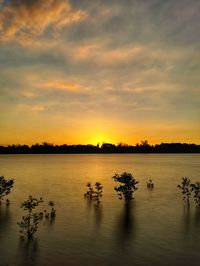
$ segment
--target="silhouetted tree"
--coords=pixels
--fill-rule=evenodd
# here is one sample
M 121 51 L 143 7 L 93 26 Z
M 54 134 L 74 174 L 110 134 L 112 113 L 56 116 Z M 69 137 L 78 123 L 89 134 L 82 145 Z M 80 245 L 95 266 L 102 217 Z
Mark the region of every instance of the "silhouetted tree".
M 115 187 L 115 189 L 118 193 L 119 199 L 123 199 L 123 197 L 127 206 L 130 202 L 130 201 L 134 199 L 133 194 L 138 188 L 136 186 L 139 182 L 135 180 L 131 173 L 130 173 L 125 172 L 120 175 L 116 174 L 112 177 L 115 181 L 121 183 L 121 185 Z
M 194 192 L 194 200 L 197 206 L 200 207 L 200 182 L 195 182 L 197 183 L 191 184 L 192 191 Z
M 93 193 L 93 198 L 97 203 L 98 204 L 101 202 L 102 192 L 103 187 L 100 182 L 96 182 L 95 185 L 95 189 Z
M 149 146 L 148 140 L 144 140 L 144 142 L 142 139 L 141 144 L 143 146 Z
M 93 190 L 92 186 L 90 182 L 88 182 L 87 185 L 88 189 L 84 195 L 86 197 L 92 198 L 93 196 Z
M 183 177 L 182 180 L 181 185 L 180 183 L 177 187 L 181 189 L 182 191 L 183 196 L 183 200 L 187 203 L 188 206 L 190 206 L 190 202 L 191 190 L 192 192 L 191 187 L 191 180 L 187 177 Z
M 103 187 L 101 183 L 100 182 L 96 182 L 95 184 L 95 188 L 94 190 L 91 183 L 88 183 L 87 185 L 88 189 L 86 193 L 83 195 L 86 197 L 92 199 L 97 202 L 98 205 L 101 202 L 102 192 Z
M 27 200 L 23 202 L 22 203 L 20 207 L 24 209 L 24 211 L 28 211 L 27 215 L 23 216 L 21 222 L 17 223 L 18 224 L 20 228 L 19 232 L 23 235 L 29 239 L 31 239 L 38 229 L 39 220 L 40 220 L 41 213 L 33 212 L 34 209 L 39 206 L 39 204 L 43 202 L 43 200 L 41 197 L 39 200 L 36 198 L 31 197 L 33 196 L 29 196 L 28 200 Z
M 154 184 L 150 178 L 149 181 L 147 183 L 147 188 L 152 189 L 154 188 Z
M 108 143 L 103 143 L 101 147 L 101 152 L 106 153 L 114 153 L 118 150 L 116 150 L 116 146 L 114 144 Z
M 0 203 L 1 205 L 1 201 L 5 195 L 6 197 L 10 192 L 11 188 L 12 188 L 14 183 L 14 179 L 11 179 L 7 180 L 3 177 L 5 176 L 0 176 Z M 9 202 L 7 199 L 7 204 L 8 206 L 8 202 Z
M 55 203 L 53 201 L 49 201 L 48 205 L 51 207 L 50 217 L 53 218 L 55 217 L 56 213 L 56 211 L 54 207 L 55 207 Z

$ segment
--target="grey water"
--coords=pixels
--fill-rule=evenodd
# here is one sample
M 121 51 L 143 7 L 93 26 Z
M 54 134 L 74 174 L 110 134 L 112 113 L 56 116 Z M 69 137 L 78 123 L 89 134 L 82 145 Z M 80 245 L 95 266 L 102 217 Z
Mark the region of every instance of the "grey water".
M 182 200 L 182 196 L 177 186 L 181 181 L 182 177 L 187 176 L 193 181 L 200 181 L 200 154 L 125 154 L 55 155 L 0 155 L 0 175 L 15 179 L 14 187 L 9 196 L 11 203 L 7 208 L 3 203 L 0 207 L 0 265 L 77 265 L 85 266 L 114 265 L 200 265 L 200 211 L 196 209 L 195 204 L 191 201 L 191 208 L 187 208 Z M 21 220 L 23 212 L 19 205 L 30 195 L 37 197 L 43 197 L 46 202 L 53 200 L 56 204 L 56 218 L 53 222 L 43 219 L 33 241 L 27 242 L 20 240 L 17 222 Z M 112 179 L 113 174 L 125 172 L 131 172 L 139 183 L 131 209 L 127 212 L 123 202 L 119 200 L 114 189 L 115 183 Z M 95 183 L 97 180 L 103 184 L 103 193 L 102 202 L 99 207 L 84 198 L 87 182 Z M 146 182 L 151 178 L 155 185 L 153 190 L 147 189 Z

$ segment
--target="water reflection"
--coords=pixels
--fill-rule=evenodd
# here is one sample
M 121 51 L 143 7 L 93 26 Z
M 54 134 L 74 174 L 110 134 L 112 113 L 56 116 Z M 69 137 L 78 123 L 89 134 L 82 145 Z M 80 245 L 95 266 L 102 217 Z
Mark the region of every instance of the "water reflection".
M 87 216 L 89 216 L 91 212 L 92 211 L 93 211 L 94 219 L 96 227 L 96 229 L 99 228 L 102 221 L 103 215 L 103 209 L 102 204 L 99 204 L 95 202 L 94 201 L 92 198 L 86 198 L 85 201 L 86 199 L 86 204 Z
M 135 236 L 136 227 L 135 215 L 134 217 L 135 207 L 133 202 L 131 205 L 127 206 L 126 205 L 122 206 L 122 209 L 115 222 L 116 226 L 114 233 L 115 234 L 114 236 L 116 240 L 114 240 L 113 253 L 112 257 L 111 255 L 109 265 L 130 265 L 128 264 L 130 257 L 131 259 L 131 265 L 134 265 L 133 256 L 134 251 L 132 247 L 133 247 L 133 243 Z
M 200 222 L 200 214 L 198 210 L 195 206 L 193 207 L 194 206 L 189 207 L 185 206 L 183 210 L 183 215 L 181 221 L 181 241 L 180 243 L 183 248 L 183 252 L 182 252 L 184 260 L 182 264 L 183 265 L 199 265 L 199 259 L 200 259 L 199 255 L 198 248 L 200 244 L 200 240 L 199 236 L 200 232 L 200 226 L 199 228 Z
M 118 216 L 117 227 L 118 227 L 117 230 L 119 238 L 119 242 L 123 244 L 123 242 L 128 240 L 132 239 L 134 232 L 135 234 L 136 226 L 136 222 L 134 216 L 135 207 L 133 203 L 127 206 L 125 205 L 119 217 Z
M 9 206 L 6 206 L 0 205 L 0 239 L 1 237 L 6 235 L 6 232 L 9 228 L 11 217 Z
M 183 213 L 182 223 L 183 225 L 184 236 L 191 237 L 191 235 L 195 234 L 196 235 L 200 229 L 199 224 L 200 226 L 200 209 L 197 207 L 193 208 L 186 206 L 184 206 Z
M 143 155 L 104 155 L 90 155 L 43 155 L 10 156 L 1 160 L 1 166 L 8 174 L 13 172 L 17 179 L 15 192 L 12 199 L 16 204 L 16 209 L 12 203 L 8 210 L 4 204 L 0 208 L 0 264 L 19 265 L 94 265 L 186 265 L 185 259 L 194 257 L 195 263 L 189 265 L 198 265 L 200 257 L 199 249 L 200 243 L 200 214 L 194 207 L 193 201 L 189 214 L 182 206 L 179 193 L 175 185 L 180 182 L 180 176 L 184 175 L 193 176 L 198 176 L 199 170 L 199 155 L 148 155 L 148 159 Z M 35 195 L 42 195 L 46 198 L 56 199 L 60 211 L 53 226 L 52 233 L 50 228 L 41 225 L 41 229 L 38 233 L 38 243 L 23 245 L 18 245 L 18 228 L 16 224 L 22 214 L 17 205 L 26 198 L 28 191 Z M 113 180 L 106 178 L 114 173 L 134 168 L 136 175 L 140 177 L 140 188 L 134 201 L 131 210 L 126 210 L 122 202 L 118 201 L 113 190 Z M 103 171 L 101 180 L 104 185 L 105 192 L 102 204 L 96 210 L 92 201 L 83 198 L 83 185 L 92 174 L 97 181 L 100 173 L 96 170 L 96 164 Z M 147 190 L 145 183 L 146 179 L 146 168 L 153 177 L 154 175 L 155 186 L 154 190 Z M 67 190 L 70 195 L 63 196 Z M 76 194 L 72 189 L 77 188 Z M 85 181 L 81 178 L 86 175 Z
M 103 209 L 102 205 L 98 204 L 94 204 L 93 206 L 94 214 L 94 218 L 96 226 L 96 228 L 99 228 L 101 224 L 103 216 Z
M 47 218 L 45 217 L 43 218 L 44 220 L 43 224 L 48 226 L 50 230 L 52 228 L 55 222 L 56 218 L 55 216 L 53 217 Z
M 191 210 L 190 206 L 186 206 L 185 204 L 183 211 L 183 228 L 185 235 L 188 235 L 190 231 L 191 225 Z
M 86 200 L 87 204 L 87 208 L 88 214 L 90 212 L 92 208 L 93 202 L 92 198 L 88 198 L 87 196 Z
M 19 253 L 18 253 L 20 265 L 37 265 L 39 252 L 38 244 L 38 240 L 35 238 L 28 240 L 24 239 L 26 238 L 21 237 L 19 241 Z
M 195 213 L 195 222 L 198 226 L 200 222 L 200 206 L 196 206 Z

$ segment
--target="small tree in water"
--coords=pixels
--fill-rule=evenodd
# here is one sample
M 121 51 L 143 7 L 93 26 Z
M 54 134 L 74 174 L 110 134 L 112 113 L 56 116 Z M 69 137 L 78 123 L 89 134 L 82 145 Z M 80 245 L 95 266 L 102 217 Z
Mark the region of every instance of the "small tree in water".
M 136 186 L 139 182 L 135 180 L 131 173 L 130 173 L 125 172 L 120 175 L 116 174 L 112 177 L 115 181 L 121 183 L 121 185 L 115 187 L 115 189 L 118 193 L 119 199 L 123 199 L 123 197 L 127 206 L 130 202 L 130 201 L 134 199 L 133 194 L 138 188 Z
M 93 187 L 91 183 L 88 183 L 87 185 L 88 189 L 84 195 L 84 196 L 88 198 L 96 201 L 98 205 L 101 202 L 102 192 L 103 187 L 101 183 L 100 182 L 96 182 L 95 185 L 95 189 L 93 189 Z
M 197 206 L 200 207 L 200 182 L 196 182 L 195 184 L 191 184 L 192 191 L 194 192 L 194 200 Z
M 53 201 L 49 201 L 48 205 L 51 207 L 50 217 L 53 218 L 55 218 L 56 214 L 56 211 L 54 207 L 55 207 L 55 203 Z
M 1 205 L 1 201 L 5 195 L 6 197 L 10 192 L 11 188 L 12 188 L 14 183 L 14 179 L 11 179 L 7 180 L 3 177 L 5 176 L 0 176 L 0 203 Z
M 93 191 L 94 193 L 92 186 L 92 185 L 89 181 L 87 184 L 88 189 L 84 195 L 86 197 L 92 198 L 93 196 Z
M 96 182 L 95 185 L 95 189 L 93 193 L 94 193 L 93 197 L 94 201 L 95 199 L 98 205 L 101 201 L 102 193 L 102 191 L 103 187 L 100 182 Z
M 40 213 L 34 212 L 33 214 L 33 210 L 37 207 L 39 206 L 39 204 L 43 202 L 42 198 L 38 199 L 31 196 L 29 196 L 29 199 L 25 201 L 21 204 L 21 208 L 28 212 L 27 215 L 22 217 L 22 221 L 17 224 L 21 227 L 20 228 L 19 232 L 23 235 L 29 239 L 31 239 L 38 229 L 38 225 L 40 218 Z
M 182 183 L 177 186 L 179 188 L 182 190 L 183 198 L 183 200 L 188 204 L 186 205 L 190 206 L 190 198 L 192 189 L 191 188 L 191 180 L 189 178 L 185 177 L 182 178 Z

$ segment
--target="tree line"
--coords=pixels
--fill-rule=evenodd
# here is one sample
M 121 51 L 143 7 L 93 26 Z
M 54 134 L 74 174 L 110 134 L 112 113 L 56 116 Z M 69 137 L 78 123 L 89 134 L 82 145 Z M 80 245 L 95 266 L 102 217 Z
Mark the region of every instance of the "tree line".
M 90 153 L 200 153 L 200 145 L 195 144 L 181 143 L 163 143 L 154 145 L 150 145 L 146 140 L 138 144 L 134 145 L 130 145 L 123 143 L 116 144 L 106 143 L 94 145 L 90 144 L 84 145 L 71 145 L 65 144 L 59 145 L 55 145 L 51 143 L 44 142 L 41 144 L 37 143 L 31 146 L 25 145 L 16 145 L 0 146 L 0 154 L 55 154 L 53 153 L 60 154 L 72 154 L 81 153 L 85 154 Z

